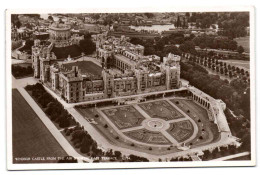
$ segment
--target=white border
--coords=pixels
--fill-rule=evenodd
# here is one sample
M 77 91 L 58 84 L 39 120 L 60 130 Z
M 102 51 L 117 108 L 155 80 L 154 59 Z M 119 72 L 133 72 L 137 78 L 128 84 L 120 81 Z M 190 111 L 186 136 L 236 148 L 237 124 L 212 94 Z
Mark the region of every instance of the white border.
M 14 9 L 6 11 L 6 81 L 7 127 L 7 168 L 10 170 L 28 170 L 51 169 L 100 169 L 123 168 L 145 168 L 172 167 L 195 167 L 238 166 L 254 166 L 256 163 L 255 151 L 256 147 L 255 134 L 256 129 L 255 128 L 255 36 L 255 11 L 254 7 L 250 6 L 217 6 L 211 7 L 207 6 L 203 7 L 179 6 L 172 6 L 174 7 L 156 8 L 152 7 L 142 8 L 129 8 L 111 9 L 103 8 L 95 9 L 91 8 L 79 9 Z M 137 163 L 93 163 L 62 164 L 13 164 L 12 161 L 12 116 L 11 91 L 12 86 L 11 67 L 11 32 L 10 27 L 11 25 L 10 14 L 35 13 L 99 13 L 103 12 L 107 13 L 128 12 L 187 12 L 185 11 L 192 12 L 206 12 L 245 11 L 250 11 L 250 59 L 251 99 L 251 142 L 252 140 L 251 149 L 251 161 L 214 161 L 192 162 L 159 162 Z

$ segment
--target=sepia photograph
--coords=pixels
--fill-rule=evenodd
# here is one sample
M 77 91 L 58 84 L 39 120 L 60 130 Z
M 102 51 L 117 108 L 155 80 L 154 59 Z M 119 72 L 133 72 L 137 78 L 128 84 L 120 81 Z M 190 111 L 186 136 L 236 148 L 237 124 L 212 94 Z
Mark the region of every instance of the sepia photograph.
M 247 166 L 255 166 L 255 96 L 251 95 L 255 93 L 254 37 L 254 9 L 245 7 L 236 9 L 226 7 L 221 9 L 188 10 L 182 9 L 178 10 L 140 11 L 134 12 L 130 11 L 74 10 L 50 10 L 46 9 L 36 10 L 6 10 L 6 81 L 11 82 L 7 86 L 7 162 L 9 170 L 24 169 L 77 169 L 110 168 L 167 167 Z

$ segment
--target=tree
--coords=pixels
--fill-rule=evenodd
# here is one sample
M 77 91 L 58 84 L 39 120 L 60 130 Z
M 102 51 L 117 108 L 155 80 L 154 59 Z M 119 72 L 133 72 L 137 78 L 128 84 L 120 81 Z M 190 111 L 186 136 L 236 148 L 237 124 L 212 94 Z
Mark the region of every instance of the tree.
M 153 18 L 154 16 L 154 14 L 152 13 L 144 13 L 144 15 L 148 18 Z
M 183 45 L 182 43 L 179 48 L 181 51 L 188 53 L 192 53 L 197 52 L 195 50 L 195 46 L 193 42 L 191 41 L 185 41 Z
M 49 15 L 48 18 L 49 20 L 54 21 L 53 16 Z
M 75 130 L 72 134 L 72 140 L 73 140 L 77 139 L 82 140 L 85 135 L 85 132 L 83 130 L 79 129 L 77 130 Z
M 64 23 L 60 17 L 58 21 L 58 22 L 62 24 L 64 24 Z
M 244 48 L 241 46 L 240 45 L 237 49 L 238 53 L 241 54 L 244 52 Z
M 64 128 L 65 127 L 69 127 L 70 126 L 70 122 L 68 118 L 65 116 L 60 116 L 59 121 L 59 127 Z
M 202 43 L 198 46 L 202 49 L 205 49 L 206 47 L 205 43 Z
M 80 151 L 83 153 L 88 153 L 90 150 L 90 145 L 88 143 L 88 139 L 85 137 L 84 137 L 81 144 Z
M 56 108 L 56 104 L 53 102 L 49 102 L 45 111 L 45 113 L 49 115 L 53 114 L 53 112 L 54 112 Z
M 87 38 L 88 39 L 81 40 L 79 44 L 80 47 L 85 54 L 91 54 L 96 50 L 96 46 L 91 39 Z
M 123 154 L 119 151 L 115 151 L 114 153 L 117 159 L 119 159 L 121 156 Z
M 180 18 L 180 17 L 178 15 L 177 20 L 175 24 L 178 29 L 181 25 Z

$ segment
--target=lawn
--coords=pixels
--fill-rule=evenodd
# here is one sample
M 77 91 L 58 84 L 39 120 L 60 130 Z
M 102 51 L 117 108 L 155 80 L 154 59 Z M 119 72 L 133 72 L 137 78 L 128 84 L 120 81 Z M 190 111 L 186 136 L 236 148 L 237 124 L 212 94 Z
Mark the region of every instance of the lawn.
M 103 109 L 102 111 L 116 126 L 120 129 L 124 129 L 139 126 L 141 126 L 142 121 L 145 119 L 133 106 L 122 106 L 124 107 L 119 107 L 107 109 Z
M 13 162 L 16 163 L 56 163 L 58 160 L 46 160 L 47 157 L 61 157 L 68 156 L 67 154 L 52 135 L 44 125 L 37 115 L 25 100 L 22 96 L 17 89 L 12 89 L 12 117 L 13 153 Z M 27 161 L 16 161 L 15 158 L 22 158 L 29 157 L 31 160 Z M 41 161 L 37 160 L 32 160 L 32 157 L 43 157 L 46 159 Z
M 33 73 L 32 64 L 28 63 L 23 63 L 19 64 L 13 64 L 11 67 L 12 75 L 17 79 L 29 77 L 33 76 Z
M 53 50 L 52 48 L 51 52 L 55 52 L 54 53 L 58 60 L 59 59 L 64 59 L 68 58 L 69 55 L 72 58 L 77 57 L 81 55 L 83 51 L 81 49 L 78 45 L 69 45 L 71 46 L 63 47 L 53 47 Z
M 209 120 L 208 115 L 206 110 L 191 100 L 179 99 L 170 100 L 175 104 L 184 112 L 192 119 L 195 121 L 198 127 L 198 133 L 196 137 L 191 141 L 187 144 L 192 144 L 192 147 L 196 147 L 207 144 L 213 142 L 214 142 L 219 139 L 219 134 L 218 130 L 217 125 L 210 121 Z M 177 100 L 179 103 L 180 104 L 176 104 Z M 189 112 L 186 111 L 190 110 L 189 111 Z
M 159 101 L 144 103 L 138 105 L 151 117 L 154 118 L 160 118 L 166 120 L 166 121 L 174 119 L 183 118 L 183 117 L 174 107 L 170 105 L 167 101 L 162 100 L 160 101 Z
M 89 74 L 95 76 L 101 76 L 102 72 L 102 68 L 94 63 L 90 61 L 78 61 L 76 62 L 64 64 L 63 65 L 65 68 L 71 70 L 72 68 L 72 66 L 78 66 L 79 70 L 80 69 L 83 74 Z
M 244 48 L 245 52 L 248 52 L 249 54 L 250 48 L 250 37 L 249 36 L 237 38 L 234 39 L 238 44 L 239 47 L 240 45 Z

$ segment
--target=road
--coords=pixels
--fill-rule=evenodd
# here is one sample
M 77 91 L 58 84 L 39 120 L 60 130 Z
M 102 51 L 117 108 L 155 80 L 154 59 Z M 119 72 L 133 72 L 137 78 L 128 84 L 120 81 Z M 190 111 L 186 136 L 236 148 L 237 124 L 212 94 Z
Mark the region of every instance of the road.
M 209 161 L 223 161 L 233 159 L 239 157 L 250 155 L 250 153 L 248 152 L 242 152 L 244 153 L 240 153 L 236 154 L 223 157 L 211 160 Z

